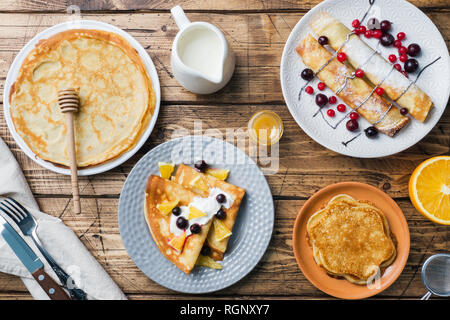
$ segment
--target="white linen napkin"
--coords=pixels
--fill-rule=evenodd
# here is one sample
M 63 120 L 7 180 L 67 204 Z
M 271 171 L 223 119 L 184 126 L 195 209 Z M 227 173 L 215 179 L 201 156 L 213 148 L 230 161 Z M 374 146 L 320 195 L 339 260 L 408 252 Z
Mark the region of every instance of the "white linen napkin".
M 37 233 L 44 246 L 54 259 L 74 280 L 78 288 L 83 289 L 87 294 L 89 299 L 104 299 L 111 300 L 126 299 L 125 295 L 85 247 L 73 231 L 69 228 L 59 219 L 41 212 L 30 190 L 26 180 L 16 160 L 3 140 L 0 137 L 0 200 L 4 197 L 11 197 L 20 203 L 30 211 L 37 221 L 38 226 Z M 7 243 L 0 236 L 0 271 L 19 276 L 35 299 L 49 299 L 45 293 L 13 252 Z M 23 237 L 24 239 L 44 263 L 46 272 L 50 275 L 59 283 L 57 276 L 28 237 Z M 21 234 L 16 225 L 6 218 L 17 231 Z

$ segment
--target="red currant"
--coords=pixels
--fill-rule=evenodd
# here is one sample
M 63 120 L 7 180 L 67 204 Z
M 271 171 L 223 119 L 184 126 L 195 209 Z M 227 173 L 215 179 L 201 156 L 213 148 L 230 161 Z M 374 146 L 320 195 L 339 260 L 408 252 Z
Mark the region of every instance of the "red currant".
M 406 62 L 408 60 L 408 56 L 405 54 L 401 54 L 399 58 L 400 61 L 402 62 Z
M 375 38 L 380 39 L 382 35 L 382 31 L 378 29 L 374 29 L 376 30 L 372 30 L 372 36 Z
M 329 96 L 329 104 L 335 104 L 337 102 L 337 98 L 335 96 L 331 96 L 330 98 Z
M 312 94 L 314 93 L 314 90 L 311 86 L 307 86 L 305 89 L 305 91 L 306 93 L 311 95 Z
M 358 19 L 354 19 L 356 20 L 353 20 L 352 25 L 353 28 L 358 28 L 360 25 L 360 21 Z
M 355 72 L 355 76 L 359 78 L 362 78 L 364 75 L 364 71 L 360 69 L 357 69 Z
M 364 34 L 365 37 L 367 38 L 371 38 L 373 34 L 372 30 L 367 30 Z
M 384 93 L 385 92 L 383 88 L 381 87 L 379 87 L 374 91 L 378 94 L 376 95 L 382 96 Z
M 333 109 L 329 109 L 328 111 L 327 109 L 327 115 L 330 117 L 334 117 L 335 115 L 335 111 Z
M 395 40 L 393 44 L 394 46 L 394 47 L 398 48 L 402 46 L 402 44 L 401 40 Z
M 408 73 L 407 75 L 406 71 L 403 70 L 403 71 L 400 72 L 406 77 L 409 78 Z
M 353 120 L 357 120 L 359 118 L 359 114 L 355 112 L 351 112 L 349 116 L 351 120 L 352 119 Z
M 347 59 L 347 57 L 345 53 L 343 52 L 339 52 L 337 55 L 337 60 L 342 63 L 343 62 Z
M 346 108 L 347 107 L 343 104 L 339 104 L 337 107 L 337 110 L 340 112 L 345 112 Z
M 360 34 L 364 34 L 366 31 L 366 27 L 361 25 L 361 27 L 360 25 L 357 29 L 357 32 Z
M 393 54 L 392 54 L 388 56 L 389 61 L 392 63 L 394 63 L 397 59 L 397 57 Z
M 319 82 L 317 86 L 320 91 L 323 91 L 325 88 L 326 87 L 324 83 L 323 82 Z
M 394 68 L 399 71 L 401 71 L 401 65 L 397 63 L 398 64 L 394 64 Z
M 400 55 L 402 54 L 406 54 L 407 52 L 407 48 L 403 46 L 400 46 L 398 49 L 398 51 Z
M 397 39 L 400 40 L 401 40 L 405 39 L 406 35 L 404 32 L 399 32 L 397 35 Z

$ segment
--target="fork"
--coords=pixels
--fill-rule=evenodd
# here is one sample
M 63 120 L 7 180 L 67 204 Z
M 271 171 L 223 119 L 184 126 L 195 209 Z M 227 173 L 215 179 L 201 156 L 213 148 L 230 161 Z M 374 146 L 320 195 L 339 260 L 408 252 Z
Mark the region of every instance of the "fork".
M 0 210 L 10 217 L 18 226 L 24 235 L 31 237 L 31 238 L 36 246 L 45 258 L 61 282 L 63 287 L 68 290 L 71 297 L 76 300 L 86 300 L 86 293 L 81 289 L 74 287 L 75 284 L 68 274 L 59 266 L 43 246 L 36 233 L 37 227 L 36 221 L 29 211 L 12 198 L 7 198 L 0 202 Z M 70 278 L 72 283 L 69 289 L 67 283 Z

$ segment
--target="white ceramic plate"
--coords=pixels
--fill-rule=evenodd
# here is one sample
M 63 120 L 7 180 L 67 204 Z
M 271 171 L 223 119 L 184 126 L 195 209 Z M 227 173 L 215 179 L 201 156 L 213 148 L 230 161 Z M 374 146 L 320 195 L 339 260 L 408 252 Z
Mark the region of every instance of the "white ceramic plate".
M 127 178 L 120 196 L 118 215 L 120 233 L 126 249 L 131 258 L 142 271 L 150 278 L 161 285 L 173 290 L 186 293 L 204 293 L 216 291 L 234 284 L 250 272 L 257 264 L 266 250 L 271 238 L 274 222 L 274 209 L 273 200 L 269 186 L 261 171 L 252 159 L 247 156 L 244 152 L 233 145 L 224 141 L 204 136 L 188 136 L 174 139 L 159 145 L 147 153 L 135 166 Z M 152 237 L 144 217 L 145 187 L 150 174 L 159 175 L 158 161 L 176 163 L 192 164 L 199 159 L 203 159 L 213 167 L 230 169 L 230 174 L 227 181 L 246 190 L 245 196 L 241 204 L 239 212 L 222 264 L 223 269 L 215 270 L 203 267 L 195 267 L 189 276 L 180 270 L 161 254 Z
M 49 28 L 38 34 L 23 47 L 14 60 L 10 68 L 6 79 L 3 98 L 4 112 L 6 122 L 11 133 L 15 141 L 26 155 L 35 162 L 47 169 L 61 174 L 70 175 L 70 170 L 57 166 L 52 163 L 39 158 L 28 146 L 16 131 L 10 115 L 10 109 L 9 98 L 11 86 L 15 82 L 22 64 L 27 55 L 34 49 L 37 42 L 42 39 L 46 39 L 57 33 L 71 29 L 94 29 L 107 31 L 116 33 L 123 37 L 136 49 L 144 64 L 149 77 L 150 77 L 156 98 L 154 113 L 146 129 L 135 146 L 117 158 L 102 164 L 95 166 L 78 170 L 78 175 L 83 176 L 101 173 L 109 170 L 118 166 L 127 160 L 136 153 L 145 142 L 150 135 L 155 125 L 159 111 L 161 97 L 159 80 L 156 69 L 150 57 L 142 46 L 129 34 L 121 29 L 109 24 L 97 21 L 89 20 L 76 20 L 62 23 Z
M 424 71 L 416 84 L 433 99 L 434 107 L 424 124 L 414 119 L 393 138 L 380 134 L 374 139 L 367 138 L 362 130 L 370 125 L 364 118 L 359 120 L 360 130 L 353 133 L 346 130 L 344 120 L 335 131 L 326 124 L 320 114 L 313 118 L 318 108 L 314 100 L 314 95 L 302 94 L 300 101 L 298 99 L 300 89 L 306 82 L 300 77 L 301 71 L 306 67 L 295 49 L 303 38 L 309 33 L 315 35 L 309 27 L 310 21 L 320 12 L 326 11 L 351 28 L 351 23 L 355 18 L 361 19 L 369 7 L 369 0 L 328 0 L 321 3 L 308 12 L 296 25 L 289 36 L 284 49 L 281 62 L 281 81 L 283 93 L 286 103 L 292 115 L 300 127 L 314 140 L 325 147 L 339 153 L 350 156 L 364 158 L 371 158 L 387 156 L 400 152 L 412 146 L 426 136 L 439 120 L 446 107 L 450 91 L 450 72 L 449 55 L 445 42 L 437 28 L 429 18 L 417 8 L 406 1 L 400 0 L 375 0 L 374 4 L 363 23 L 372 17 L 393 22 L 391 33 L 395 36 L 398 32 L 403 31 L 408 35 L 402 44 L 418 43 L 422 49 L 422 54 L 417 58 L 419 62 L 419 69 L 440 56 L 442 58 Z M 382 56 L 386 57 L 392 53 L 398 55 L 397 49 L 393 47 L 387 48 L 379 46 Z M 339 120 L 345 114 L 337 112 L 335 118 L 328 118 L 326 111 L 330 106 L 324 108 L 324 116 L 332 122 Z M 363 41 L 367 42 L 372 48 L 376 47 L 378 39 L 368 39 L 362 36 Z M 342 142 L 348 141 L 362 131 L 362 134 L 346 146 Z M 311 81 L 316 94 L 318 80 Z M 336 95 L 327 88 L 324 92 L 327 96 Z M 410 75 L 410 79 L 414 80 L 418 72 Z M 330 107 L 334 109 L 342 100 L 338 99 L 338 103 Z

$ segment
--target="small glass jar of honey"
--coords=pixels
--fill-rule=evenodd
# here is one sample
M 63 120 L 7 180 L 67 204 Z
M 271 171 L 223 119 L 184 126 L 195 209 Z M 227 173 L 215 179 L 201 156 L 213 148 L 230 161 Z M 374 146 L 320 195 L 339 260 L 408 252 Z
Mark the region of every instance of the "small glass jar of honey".
M 255 142 L 259 144 L 268 146 L 272 145 L 276 143 L 280 140 L 283 133 L 283 123 L 280 117 L 275 112 L 267 110 L 263 110 L 254 114 L 251 118 L 248 124 L 248 132 L 251 139 Z

